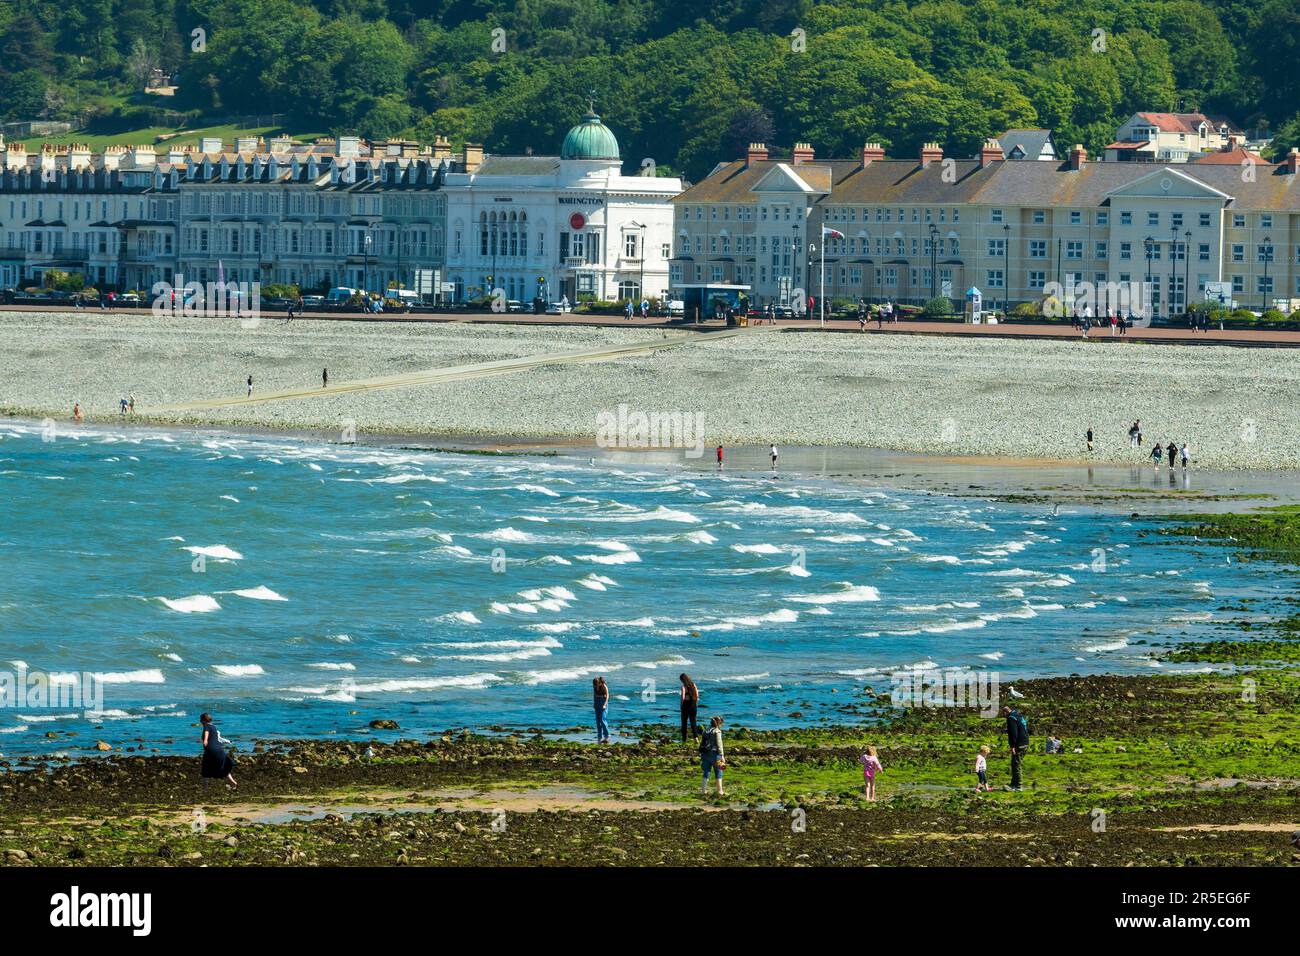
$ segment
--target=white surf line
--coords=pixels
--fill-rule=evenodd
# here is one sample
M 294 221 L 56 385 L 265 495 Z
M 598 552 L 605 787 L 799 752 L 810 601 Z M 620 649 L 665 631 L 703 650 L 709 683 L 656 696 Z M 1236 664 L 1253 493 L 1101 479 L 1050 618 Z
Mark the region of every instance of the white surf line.
M 274 401 L 336 395 L 384 389 L 446 383 L 522 371 L 547 365 L 606 361 L 648 354 L 688 344 L 733 337 L 760 329 L 739 328 L 722 330 L 705 334 L 681 334 L 677 337 L 596 348 L 527 356 L 447 367 L 333 384 L 326 387 L 309 387 L 258 393 L 253 395 L 200 400 L 140 410 L 149 414 L 209 409 Z

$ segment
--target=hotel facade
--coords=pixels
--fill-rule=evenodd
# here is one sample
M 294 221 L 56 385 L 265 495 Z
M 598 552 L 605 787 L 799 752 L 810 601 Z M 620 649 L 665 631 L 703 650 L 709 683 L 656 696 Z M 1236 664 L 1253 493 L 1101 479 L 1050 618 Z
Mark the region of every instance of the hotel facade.
M 637 299 L 665 294 L 672 247 L 673 197 L 682 190 L 680 179 L 652 175 L 624 176 L 616 137 L 592 112 L 567 133 L 559 156 L 493 156 L 471 143 L 455 155 L 444 138 L 427 148 L 405 141 L 366 144 L 349 135 L 308 145 L 275 138 L 267 145 L 250 136 L 230 146 L 207 138 L 196 147 L 159 150 L 152 146 L 109 147 L 100 155 L 80 146 L 47 146 L 30 155 L 21 144 L 0 145 L 0 289 L 38 284 L 51 269 L 79 273 L 96 289 L 149 290 L 157 282 L 253 282 L 297 285 L 303 292 L 341 286 L 379 292 L 395 287 L 438 294 L 455 302 L 479 299 L 499 287 L 509 299 Z
M 921 303 L 938 294 L 961 302 L 972 287 L 979 290 L 988 309 L 1043 299 L 1052 282 L 1061 288 L 1149 281 L 1151 311 L 1166 316 L 1203 300 L 1207 283 L 1226 282 L 1239 305 L 1257 310 L 1300 295 L 1300 191 L 1295 150 L 1281 163 L 1201 161 L 1175 165 L 1092 162 L 1077 145 L 1061 163 L 1006 159 L 998 142 L 989 140 L 975 159 L 947 159 L 938 145 L 927 144 L 916 159 L 889 159 L 878 145 L 868 143 L 853 160 L 817 160 L 810 145 L 799 143 L 788 161 L 771 160 L 762 144 L 752 145 L 744 158 L 724 163 L 675 199 L 673 289 L 742 290 L 753 306 L 793 305 L 820 294 L 823 255 L 826 299 Z M 839 233 L 821 248 L 822 227 Z

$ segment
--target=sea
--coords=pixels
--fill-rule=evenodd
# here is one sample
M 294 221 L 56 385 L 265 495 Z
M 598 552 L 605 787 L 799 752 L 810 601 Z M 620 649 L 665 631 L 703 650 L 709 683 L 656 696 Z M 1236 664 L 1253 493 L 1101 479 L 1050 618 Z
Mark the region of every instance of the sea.
M 257 739 L 420 736 L 460 728 L 592 737 L 592 679 L 601 675 L 611 687 L 610 720 L 620 740 L 650 723 L 677 723 L 679 675 L 687 672 L 701 689 L 701 715 L 724 714 L 729 726 L 784 727 L 842 722 L 853 705 L 919 671 L 974 671 L 996 679 L 1006 694 L 1028 678 L 1077 673 L 1152 674 L 1208 670 L 1158 661 L 1164 644 L 1219 636 L 1226 607 L 1248 597 L 1256 619 L 1284 613 L 1282 582 L 1269 564 L 1236 562 L 1223 546 L 1155 533 L 1155 523 L 1101 507 L 1008 502 L 794 474 L 620 462 L 575 455 L 496 455 L 333 444 L 315 439 L 123 427 L 45 427 L 12 419 L 0 425 L 0 754 L 84 757 L 109 746 L 141 752 L 194 753 L 204 710 L 237 745 Z M 375 731 L 371 720 L 393 720 L 399 731 Z

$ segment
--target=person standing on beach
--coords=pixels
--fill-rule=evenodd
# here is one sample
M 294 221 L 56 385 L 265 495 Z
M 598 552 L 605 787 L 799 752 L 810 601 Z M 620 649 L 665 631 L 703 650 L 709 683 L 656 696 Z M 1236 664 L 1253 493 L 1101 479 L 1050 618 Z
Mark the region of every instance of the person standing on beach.
M 607 683 L 603 677 L 595 677 L 593 681 L 593 694 L 598 744 L 608 744 L 610 736 L 607 717 L 610 693 Z
M 130 394 L 128 401 L 128 412 L 132 415 L 134 415 L 135 407 L 135 399 L 133 394 Z
M 875 775 L 883 768 L 877 754 L 876 746 L 867 746 L 865 753 L 861 754 L 859 760 L 863 767 L 864 779 L 864 798 L 869 802 L 875 802 Z
M 1026 720 L 1016 707 L 1004 706 L 1000 711 L 1006 722 L 1006 728 L 1011 760 L 1011 779 L 1009 789 L 1019 791 L 1023 789 L 1021 775 L 1023 757 L 1029 745 L 1029 733 Z
M 723 718 L 715 715 L 711 720 L 710 726 L 702 736 L 700 746 L 701 765 L 703 772 L 701 791 L 702 796 L 706 796 L 710 770 L 713 772 L 716 782 L 716 795 L 720 797 L 725 796 L 723 789 L 723 772 L 726 766 L 722 735 Z
M 251 397 L 253 390 L 253 379 L 252 374 L 248 375 L 246 384 L 247 386 L 247 397 Z
M 1090 425 L 1086 432 L 1086 443 L 1088 452 L 1092 452 L 1094 447 L 1093 441 L 1094 439 L 1094 433 L 1092 428 Z
M 987 757 L 991 751 L 987 745 L 982 745 L 979 749 L 977 755 L 974 768 L 977 776 L 977 782 L 976 792 L 991 792 L 988 782 L 987 777 Z
M 73 414 L 74 422 L 79 423 L 83 422 L 83 412 L 79 402 L 74 402 Z
M 204 713 L 200 716 L 203 750 L 201 768 L 203 787 L 207 789 L 208 781 L 212 779 L 225 779 L 230 788 L 236 788 L 237 784 L 233 776 L 234 761 L 224 748 L 225 741 L 208 713 Z
M 1158 471 L 1162 462 L 1163 449 L 1160 443 L 1158 441 L 1150 453 L 1154 468 Z
M 1138 446 L 1138 423 L 1135 421 L 1128 431 L 1128 435 L 1130 442 L 1130 447 L 1135 448 Z
M 1167 447 L 1167 454 L 1169 467 L 1171 471 L 1174 469 L 1176 463 L 1178 451 L 1175 442 L 1170 441 Z
M 699 695 L 698 687 L 686 673 L 681 673 L 679 677 L 680 685 L 680 707 L 682 743 L 687 743 L 688 733 L 692 739 L 699 733 L 697 718 Z
M 1183 442 L 1180 449 L 1181 459 L 1181 466 L 1183 470 L 1188 470 L 1190 463 L 1190 451 L 1187 443 Z
M 717 467 L 721 470 L 724 465 L 724 449 L 722 445 L 718 445 L 716 449 L 716 453 Z
M 328 387 L 328 371 L 327 367 L 323 368 L 322 375 L 322 388 Z
M 771 443 L 770 450 L 771 467 L 775 471 L 777 467 L 778 455 L 778 451 L 776 445 Z

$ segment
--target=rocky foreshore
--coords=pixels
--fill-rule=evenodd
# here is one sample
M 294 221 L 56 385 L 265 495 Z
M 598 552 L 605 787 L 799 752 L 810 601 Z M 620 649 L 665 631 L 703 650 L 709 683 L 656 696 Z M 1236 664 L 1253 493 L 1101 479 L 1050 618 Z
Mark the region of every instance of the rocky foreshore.
M 262 319 L 256 328 L 243 328 L 236 319 L 179 319 L 130 314 L 0 312 L 0 413 L 66 422 L 79 401 L 89 421 L 120 422 L 118 399 L 135 396 L 137 422 L 376 435 L 512 436 L 595 443 L 599 415 L 626 403 L 632 410 L 696 416 L 704 445 L 767 444 L 878 448 L 930 454 L 1142 464 L 1153 442 L 1188 442 L 1196 468 L 1271 469 L 1300 467 L 1300 418 L 1292 412 L 1300 374 L 1293 350 L 1066 341 L 973 340 L 911 335 L 787 334 L 766 327 L 726 339 L 692 335 L 684 346 L 614 361 L 550 365 L 508 375 L 172 413 L 150 411 L 193 400 L 243 396 L 249 374 L 258 392 L 318 386 L 326 367 L 332 384 L 457 365 L 642 341 L 666 335 L 658 330 Z M 1126 430 L 1140 418 L 1146 443 L 1140 452 L 1129 447 Z M 1095 451 L 1085 452 L 1084 431 L 1095 430 Z
M 794 731 L 729 732 L 727 796 L 701 798 L 694 746 L 677 742 L 669 728 L 650 727 L 614 746 L 576 745 L 529 732 L 488 736 L 453 730 L 422 740 L 302 741 L 260 745 L 238 757 L 239 790 L 199 788 L 197 758 L 115 755 L 74 764 L 41 765 L 0 775 L 0 863 L 7 865 L 746 865 L 1295 865 L 1297 743 L 1300 677 L 1295 671 L 1254 671 L 1251 699 L 1242 699 L 1242 675 L 1056 678 L 1020 684 L 1034 736 L 1023 792 L 1004 792 L 1007 759 L 1001 724 L 955 709 L 906 710 L 878 723 Z M 858 755 L 866 743 L 877 744 L 884 767 L 875 804 L 863 801 Z M 993 793 L 976 794 L 970 767 L 979 744 L 987 742 Z M 1062 754 L 1046 755 L 1040 746 L 1049 734 L 1065 742 Z

